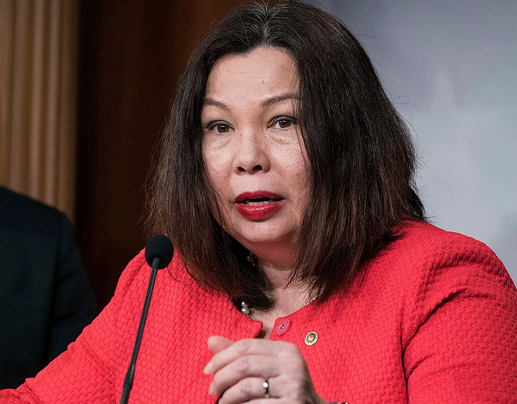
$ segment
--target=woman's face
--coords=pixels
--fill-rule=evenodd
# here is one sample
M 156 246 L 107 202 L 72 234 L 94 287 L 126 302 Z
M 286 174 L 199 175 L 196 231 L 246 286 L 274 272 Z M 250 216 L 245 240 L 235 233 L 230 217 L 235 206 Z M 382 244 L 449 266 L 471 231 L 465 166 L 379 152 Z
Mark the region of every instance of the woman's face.
M 301 139 L 297 116 L 299 85 L 296 67 L 290 55 L 285 50 L 269 47 L 260 47 L 250 53 L 223 57 L 215 64 L 209 76 L 201 118 L 204 133 L 203 142 L 203 156 L 209 179 L 218 196 L 218 204 L 224 229 L 246 247 L 258 254 L 272 247 L 288 246 L 296 248 L 296 242 L 308 200 L 309 182 L 309 165 Z

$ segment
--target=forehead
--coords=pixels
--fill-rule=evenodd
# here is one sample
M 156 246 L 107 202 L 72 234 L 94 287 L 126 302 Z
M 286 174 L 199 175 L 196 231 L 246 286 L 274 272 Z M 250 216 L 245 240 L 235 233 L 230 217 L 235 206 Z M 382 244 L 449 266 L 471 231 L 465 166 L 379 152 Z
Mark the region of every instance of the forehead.
M 206 93 L 206 98 L 213 98 L 237 96 L 242 97 L 260 97 L 275 96 L 283 92 L 298 92 L 298 74 L 294 60 L 287 51 L 280 48 L 266 47 L 260 47 L 244 54 L 231 54 L 223 57 L 216 62 L 208 78 Z

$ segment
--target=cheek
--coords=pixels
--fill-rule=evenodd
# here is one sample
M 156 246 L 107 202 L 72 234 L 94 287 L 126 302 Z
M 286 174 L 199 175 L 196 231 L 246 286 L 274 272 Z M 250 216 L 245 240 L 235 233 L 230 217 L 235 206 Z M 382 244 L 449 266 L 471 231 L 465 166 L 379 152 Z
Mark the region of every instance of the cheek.
M 211 176 L 220 176 L 227 175 L 230 171 L 232 163 L 232 151 L 230 147 L 228 147 L 228 139 L 216 138 L 215 139 L 205 140 L 203 146 L 203 159 L 207 172 Z
M 217 184 L 219 179 L 223 174 L 223 166 L 221 163 L 222 159 L 218 158 L 217 154 L 209 151 L 205 150 L 203 152 L 203 159 L 205 167 L 206 172 L 209 179 L 213 185 Z
M 298 194 L 305 194 L 309 188 L 310 182 L 310 165 L 307 157 L 303 150 L 296 149 L 284 156 L 282 165 L 284 173 L 289 177 L 289 181 L 291 185 Z
M 203 154 L 206 175 L 211 187 L 215 194 L 216 201 L 211 202 L 212 206 L 211 209 L 216 217 L 215 211 L 221 209 L 220 212 L 223 213 L 226 204 L 222 202 L 227 199 L 228 183 L 228 170 L 227 166 L 219 156 L 209 153 L 205 153 Z M 216 220 L 222 225 L 220 218 Z M 219 209 L 215 208 L 214 204 L 218 205 Z
M 224 230 L 228 226 L 224 223 L 227 221 L 227 215 L 225 211 L 224 197 L 225 191 L 223 170 L 217 159 L 211 158 L 209 154 L 204 153 L 203 157 L 205 169 L 207 185 L 212 191 L 213 198 L 210 198 L 209 204 L 212 214 L 215 219 Z
M 295 196 L 295 207 L 296 217 L 301 221 L 305 213 L 309 202 L 311 185 L 311 179 L 310 166 L 307 159 L 301 156 L 292 167 L 291 176 L 291 181 L 293 192 Z

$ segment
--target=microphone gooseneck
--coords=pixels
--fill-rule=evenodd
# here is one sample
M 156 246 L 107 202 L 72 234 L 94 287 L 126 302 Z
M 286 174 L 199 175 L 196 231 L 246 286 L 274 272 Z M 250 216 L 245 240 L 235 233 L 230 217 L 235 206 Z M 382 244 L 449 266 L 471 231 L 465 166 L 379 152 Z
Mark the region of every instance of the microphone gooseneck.
M 138 330 L 131 360 L 125 379 L 120 404 L 127 404 L 133 382 L 136 362 L 138 355 L 144 327 L 158 269 L 162 269 L 168 266 L 172 259 L 173 255 L 173 246 L 169 238 L 164 235 L 155 235 L 148 240 L 145 251 L 145 260 L 152 269 Z

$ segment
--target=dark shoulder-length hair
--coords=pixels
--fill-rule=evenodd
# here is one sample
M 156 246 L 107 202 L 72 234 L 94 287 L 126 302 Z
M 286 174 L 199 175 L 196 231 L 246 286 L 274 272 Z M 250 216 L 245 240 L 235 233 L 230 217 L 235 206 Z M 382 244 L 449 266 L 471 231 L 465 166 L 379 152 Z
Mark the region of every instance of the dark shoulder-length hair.
M 349 285 L 363 263 L 389 244 L 394 238 L 392 228 L 404 219 L 423 219 L 423 208 L 413 185 L 415 154 L 409 131 L 385 94 L 368 57 L 359 43 L 338 20 L 317 8 L 297 2 L 280 2 L 270 6 L 254 3 L 240 7 L 215 26 L 193 53 L 180 80 L 168 125 L 163 136 L 160 156 L 151 190 L 150 205 L 150 221 L 153 231 L 168 234 L 191 275 L 201 284 L 226 293 L 233 299 L 243 299 L 252 307 L 266 309 L 273 304 L 269 283 L 260 269 L 246 261 L 248 251 L 221 228 L 210 208 L 215 194 L 207 177 L 202 155 L 202 130 L 200 117 L 209 74 L 216 61 L 228 54 L 244 54 L 262 46 L 281 48 L 288 51 L 297 65 L 300 86 L 299 119 L 303 141 L 310 163 L 311 191 L 300 234 L 297 264 L 293 279 L 305 281 L 321 303 L 337 288 Z

